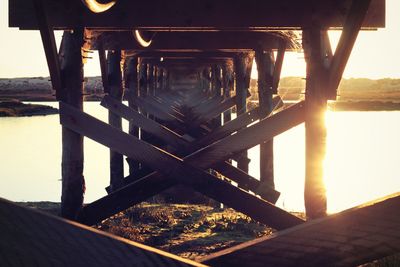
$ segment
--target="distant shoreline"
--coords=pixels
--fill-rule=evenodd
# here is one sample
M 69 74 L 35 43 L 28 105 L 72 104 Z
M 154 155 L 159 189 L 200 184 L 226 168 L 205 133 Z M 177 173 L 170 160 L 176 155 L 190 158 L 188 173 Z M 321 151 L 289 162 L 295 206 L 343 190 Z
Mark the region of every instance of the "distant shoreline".
M 338 100 L 340 101 L 333 101 L 328 103 L 328 110 L 337 112 L 346 111 L 400 111 L 400 102 L 385 101 L 361 100 L 360 101 L 354 100 L 348 100 L 344 101 Z M 253 101 L 248 103 L 248 109 L 252 109 L 258 106 L 257 101 Z M 291 99 L 288 103 L 284 99 L 285 107 L 289 106 L 296 101 Z
M 361 79 L 343 79 L 341 85 L 340 96 L 338 101 L 328 103 L 329 110 L 336 111 L 395 111 L 400 110 L 400 79 L 383 79 L 379 80 Z M 52 88 L 48 77 L 34 77 L 32 78 L 13 78 L 15 79 L 0 78 L 0 101 L 4 101 L 17 100 L 27 102 L 39 102 L 56 101 L 55 92 Z M 281 79 L 279 92 L 284 101 L 297 101 L 305 95 L 301 93 L 305 81 L 299 77 L 286 77 Z M 101 77 L 89 77 L 85 79 L 85 90 L 83 94 L 84 101 L 101 101 L 104 95 Z M 257 96 L 257 81 L 252 78 L 250 89 L 252 96 L 248 102 L 248 108 L 251 109 L 258 105 Z
M 39 104 L 27 104 L 15 99 L 10 99 L 12 100 L 0 101 L 0 117 L 13 117 L 36 116 L 42 116 L 47 115 L 58 114 L 58 109 L 50 106 Z

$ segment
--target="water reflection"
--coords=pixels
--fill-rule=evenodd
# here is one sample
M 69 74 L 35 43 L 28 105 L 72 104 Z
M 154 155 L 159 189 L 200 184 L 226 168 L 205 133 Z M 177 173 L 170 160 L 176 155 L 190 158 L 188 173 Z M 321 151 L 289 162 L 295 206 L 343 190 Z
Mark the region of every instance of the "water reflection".
M 328 212 L 335 212 L 400 190 L 400 180 L 397 176 L 400 171 L 400 166 L 397 162 L 397 152 L 400 148 L 400 128 L 393 122 L 400 121 L 400 112 L 327 112 L 328 137 L 327 142 L 327 153 L 325 163 L 325 180 L 328 198 Z M 0 118 L 0 163 L 0 196 L 17 201 L 42 200 L 59 201 L 61 189 L 60 175 L 61 171 L 61 129 L 57 115 L 42 117 L 8 118 Z M 288 210 L 303 211 L 304 169 L 304 126 L 301 125 L 275 138 L 275 173 L 277 190 L 282 193 L 277 205 Z M 87 187 L 85 201 L 90 202 L 104 195 L 109 175 L 108 156 L 108 148 L 85 138 L 85 175 Z M 85 111 L 105 121 L 107 120 L 107 111 L 96 103 L 85 103 Z M 250 164 L 250 174 L 259 178 L 259 156 L 258 147 L 254 147 L 249 154 L 252 160 Z M 128 129 L 126 120 L 123 128 Z

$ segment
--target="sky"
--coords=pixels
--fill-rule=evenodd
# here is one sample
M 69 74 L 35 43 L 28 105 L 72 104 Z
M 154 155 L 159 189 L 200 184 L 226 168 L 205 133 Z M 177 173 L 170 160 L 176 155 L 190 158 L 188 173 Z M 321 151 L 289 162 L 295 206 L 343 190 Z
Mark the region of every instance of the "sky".
M 386 0 L 386 28 L 368 32 L 360 32 L 359 35 L 344 73 L 344 78 L 369 78 L 373 79 L 388 78 L 400 78 L 400 53 L 396 52 L 400 49 L 400 17 L 398 13 L 400 10 L 400 0 Z M 0 0 L 0 78 L 28 77 L 49 76 L 43 48 L 40 37 L 39 31 L 21 31 L 16 28 L 8 28 L 8 0 Z M 305 76 L 305 67 L 304 58 L 302 53 L 286 53 L 285 60 L 282 71 L 282 77 L 289 76 Z M 97 53 L 93 53 L 94 58 L 85 65 L 85 76 L 93 76 L 100 75 L 100 69 L 98 61 Z M 335 32 L 330 32 L 332 46 L 335 47 L 341 33 L 337 31 Z M 61 37 L 60 31 L 55 35 L 58 45 Z M 257 73 L 253 73 L 254 78 Z

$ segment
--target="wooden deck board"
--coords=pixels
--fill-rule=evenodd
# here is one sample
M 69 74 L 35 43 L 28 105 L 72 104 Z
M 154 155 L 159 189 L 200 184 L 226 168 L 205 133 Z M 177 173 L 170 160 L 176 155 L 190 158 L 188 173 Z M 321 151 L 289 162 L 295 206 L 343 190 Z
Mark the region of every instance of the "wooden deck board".
M 0 266 L 83 266 L 87 267 L 94 266 L 197 266 L 206 266 L 199 263 L 194 262 L 157 249 L 134 242 L 67 220 L 31 209 L 22 207 L 0 198 Z
M 400 252 L 400 214 L 398 210 L 400 203 L 400 192 L 381 199 L 320 219 L 308 222 L 290 229 L 278 232 L 272 236 L 256 239 L 228 249 L 221 251 L 202 259 L 203 262 L 212 266 L 293 266 L 355 266 Z
M 139 1 L 119 0 L 116 5 L 106 12 L 99 14 L 92 13 L 78 0 L 61 0 L 57 1 L 47 0 L 42 0 L 49 13 L 49 24 L 58 29 L 81 27 L 115 29 L 143 28 L 150 29 L 196 29 L 200 30 L 221 29 L 256 29 L 268 27 L 284 29 L 289 28 L 299 28 L 310 23 L 312 17 L 320 19 L 324 27 L 342 27 L 351 1 L 347 0 L 333 0 L 321 1 L 305 0 L 301 1 L 295 0 L 266 1 L 252 0 L 222 0 L 218 1 L 206 0 L 189 1 L 185 0 L 172 0 L 167 2 L 162 0 Z M 9 26 L 14 27 L 19 27 L 27 29 L 37 29 L 37 21 L 32 12 L 32 2 L 28 0 L 9 0 Z M 374 0 L 371 7 L 367 18 L 364 22 L 363 27 L 383 27 L 385 22 L 385 0 Z

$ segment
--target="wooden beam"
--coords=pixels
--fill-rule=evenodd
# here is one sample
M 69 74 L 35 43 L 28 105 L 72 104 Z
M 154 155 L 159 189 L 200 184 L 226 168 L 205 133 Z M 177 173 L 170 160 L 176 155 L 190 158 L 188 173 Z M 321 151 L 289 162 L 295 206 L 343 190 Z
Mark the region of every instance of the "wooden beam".
M 269 140 L 275 136 L 280 134 L 305 121 L 305 113 L 304 102 L 300 102 L 282 111 L 270 116 L 251 126 L 247 127 L 233 135 L 231 135 L 208 146 L 196 152 L 196 160 L 208 162 L 212 166 L 213 163 L 226 159 L 240 152 L 251 148 L 261 143 Z
M 283 65 L 284 57 L 286 49 L 286 47 L 285 40 L 282 40 L 279 48 L 277 53 L 277 57 L 275 63 L 273 74 L 272 90 L 273 94 L 278 94 L 278 88 L 280 80 L 282 67 Z
M 186 267 L 207 267 L 206 265 L 185 259 L 169 253 L 102 231 L 61 218 L 35 208 L 28 208 L 27 205 L 19 204 L 0 198 L 0 240 L 1 262 L 2 266 L 55 266 L 60 267 L 83 266 L 88 267 L 111 266 L 135 266 L 158 267 L 163 266 Z
M 118 101 L 122 101 L 123 95 L 122 75 L 121 66 L 121 51 L 116 50 L 114 51 L 109 51 L 107 59 L 107 77 L 109 92 L 110 97 L 111 97 Z M 121 186 L 124 175 L 123 156 L 117 152 L 110 149 L 110 190 L 112 191 Z M 108 112 L 108 120 L 110 125 L 119 129 L 122 129 L 122 122 L 121 117 L 112 112 Z
M 258 106 L 257 108 L 247 112 L 240 115 L 236 118 L 226 123 L 222 126 L 214 130 L 209 134 L 195 141 L 194 145 L 199 148 L 204 147 L 237 131 L 246 127 L 250 124 L 260 119 L 260 114 Z
M 305 123 L 306 149 L 306 158 L 305 179 L 304 198 L 307 218 L 313 219 L 326 216 L 327 203 L 324 183 L 323 178 L 323 161 L 325 157 L 326 141 L 325 113 L 327 105 L 327 99 L 325 89 L 327 78 L 327 69 L 324 64 L 322 36 L 323 31 L 317 26 L 303 30 L 303 42 L 304 50 L 307 66 L 306 70 L 307 74 L 306 79 L 306 118 Z
M 340 82 L 346 65 L 349 58 L 355 42 L 364 20 L 367 15 L 368 9 L 372 1 L 373 0 L 353 0 L 350 10 L 348 12 L 341 36 L 337 47 L 333 56 L 331 65 L 329 70 L 328 93 L 328 99 L 332 99 L 336 100 L 336 92 Z
M 138 58 L 133 56 L 126 58 L 125 62 L 126 66 L 125 67 L 125 75 L 124 73 L 125 81 L 125 95 L 131 95 L 134 97 L 138 97 L 139 93 L 138 69 Z M 127 158 L 127 160 L 129 167 L 129 171 L 130 175 L 132 175 L 139 170 L 140 163 L 133 159 Z M 135 124 L 129 121 L 129 134 L 139 138 L 139 127 Z M 132 109 L 138 112 L 138 108 L 128 98 L 128 106 Z
M 199 58 L 232 58 L 231 54 L 238 50 L 252 50 L 259 46 L 263 47 L 263 49 L 278 49 L 280 45 L 280 40 L 287 37 L 275 33 L 261 32 L 168 32 L 159 32 L 154 36 L 152 45 L 145 49 L 136 43 L 130 31 L 123 31 L 113 32 L 105 31 L 96 33 L 91 41 L 91 49 L 96 50 L 99 46 L 98 42 L 103 43 L 106 49 L 122 49 L 129 50 L 131 54 L 137 54 L 142 57 L 170 57 L 187 57 L 191 58 L 195 56 Z M 291 50 L 298 48 L 292 42 L 288 42 L 286 49 Z M 184 52 L 180 56 L 178 52 Z
M 299 29 L 313 18 L 320 19 L 324 27 L 343 27 L 346 12 L 349 8 L 349 1 L 344 0 L 324 1 L 305 0 L 301 1 L 293 0 L 270 1 L 246 0 L 197 1 L 173 0 L 166 3 L 162 0 L 155 0 L 143 1 L 139 3 L 130 1 L 119 1 L 110 9 L 106 12 L 99 14 L 91 13 L 80 1 L 58 0 L 60 1 L 43 0 L 44 5 L 48 10 L 52 10 L 49 17 L 49 23 L 57 29 L 71 29 L 77 27 L 108 29 L 179 30 L 214 30 L 218 29 L 227 30 L 255 30 L 276 28 L 281 29 Z M 9 26 L 30 29 L 38 29 L 37 19 L 34 15 L 31 1 L 19 0 L 9 0 Z M 384 27 L 384 4 L 385 0 L 374 0 L 374 7 L 369 10 L 368 16 L 363 24 L 364 27 Z M 152 16 L 148 15 L 148 10 L 152 10 Z
M 53 29 L 49 23 L 48 20 L 46 8 L 42 0 L 33 0 L 34 9 L 37 19 L 38 27 L 40 31 L 43 46 L 49 71 L 53 89 L 56 91 L 56 98 L 60 101 L 63 97 L 61 94 L 62 84 L 60 70 L 60 64 Z
M 231 51 L 214 51 L 192 50 L 150 50 L 148 49 L 143 51 L 135 50 L 130 50 L 127 52 L 129 55 L 133 55 L 144 59 L 151 58 L 164 59 L 175 58 L 179 59 L 180 58 L 184 58 L 207 59 L 231 59 L 238 53 Z M 104 34 L 110 34 L 105 32 Z M 102 38 L 100 36 L 99 40 Z
M 223 94 L 224 98 L 229 98 L 231 95 L 231 93 L 234 89 L 234 80 L 233 67 L 232 65 L 224 64 L 223 67 L 222 72 L 223 78 L 222 76 L 223 82 Z M 223 123 L 225 124 L 229 121 L 231 120 L 231 110 L 228 110 L 224 112 L 223 117 Z
M 102 44 L 99 44 L 98 55 L 99 53 L 99 59 L 101 74 L 102 81 L 103 87 L 105 93 L 110 93 L 108 81 L 108 77 L 107 73 L 108 73 L 107 69 L 106 52 L 104 49 Z
M 176 180 L 208 196 L 224 203 L 233 208 L 250 216 L 256 220 L 269 225 L 277 229 L 285 229 L 303 223 L 303 221 L 295 216 L 280 209 L 269 203 L 225 182 L 206 172 L 202 171 L 178 158 L 175 157 L 137 139 L 136 138 L 106 124 L 68 105 L 60 102 L 60 118 L 61 124 L 94 140 L 119 152 L 120 153 L 136 159 L 156 169 L 166 177 L 161 183 Z M 92 223 L 98 220 L 102 216 L 106 214 L 111 215 L 115 210 L 127 205 L 127 203 L 117 203 L 122 206 L 116 207 L 117 202 L 113 202 L 111 206 L 104 205 L 101 201 L 94 205 L 89 205 L 92 209 L 92 213 L 86 208 L 84 209 L 80 219 L 88 223 Z M 151 189 L 152 194 L 157 190 Z M 190 177 L 186 176 L 190 172 Z M 97 220 L 92 220 L 94 216 Z M 125 187 L 120 190 L 127 189 Z
M 168 151 L 176 154 L 174 155 L 187 155 L 189 151 L 195 151 L 194 147 L 182 137 L 156 122 L 145 117 L 108 96 L 105 96 L 101 104 L 103 106 L 107 108 L 112 112 L 132 122 L 141 127 L 147 132 L 166 142 L 173 147 Z M 237 183 L 243 189 L 252 191 L 259 194 L 262 198 L 271 202 L 275 203 L 279 197 L 279 193 L 271 188 L 264 189 L 260 188 L 259 181 L 229 164 L 229 163 L 222 161 L 214 164 L 214 169 L 221 173 L 229 179 Z M 136 180 L 136 175 L 124 179 L 124 183 L 126 184 Z M 208 169 L 210 165 L 203 165 L 202 162 L 197 162 L 197 167 L 204 169 Z M 144 172 L 145 176 L 150 173 Z
M 321 219 L 308 222 L 297 227 L 252 240 L 217 252 L 200 259 L 200 261 L 211 266 L 244 266 L 248 267 L 271 266 L 343 266 L 365 266 L 376 260 L 385 258 L 390 255 L 397 255 L 400 248 L 400 216 L 397 211 L 400 204 L 400 193 L 396 193 L 377 200 L 366 203 Z M 390 258 L 386 258 L 383 262 L 387 262 Z
M 117 101 L 106 95 L 102 100 L 101 105 L 107 108 L 112 112 L 116 114 L 129 120 L 137 126 L 141 127 L 147 132 L 159 137 L 161 137 L 169 144 L 175 147 L 181 148 L 185 150 L 189 147 L 189 143 L 185 141 L 177 134 L 166 127 L 160 124 L 153 120 L 149 119 L 141 114 Z
M 75 220 L 82 207 L 85 189 L 85 182 L 83 174 L 84 160 L 83 136 L 66 127 L 62 127 L 62 162 L 61 162 L 62 176 L 61 216 L 65 218 Z M 62 44 L 60 50 L 61 58 L 60 62 L 62 87 L 60 93 L 63 97 L 64 101 L 78 110 L 83 111 L 83 65 L 81 52 L 81 48 L 83 41 L 83 32 L 77 29 L 74 33 L 64 32 L 62 39 Z
M 246 112 L 247 108 L 247 99 L 249 92 L 251 70 L 253 65 L 254 53 L 240 53 L 235 57 L 234 61 L 234 65 L 236 86 L 236 90 L 237 102 L 236 106 L 237 114 L 240 115 Z M 249 159 L 248 158 L 247 151 L 242 151 L 237 164 L 239 168 L 246 172 L 248 172 Z
M 183 122 L 182 120 L 176 117 L 171 114 L 167 113 L 158 107 L 150 104 L 146 102 L 140 101 L 139 98 L 136 98 L 129 95 L 125 96 L 135 105 L 139 107 L 142 112 L 142 110 L 144 111 L 151 114 L 160 119 L 166 121 L 177 121 L 181 123 Z
M 262 118 L 264 118 L 271 114 L 274 108 L 273 103 L 273 87 L 275 67 L 276 67 L 274 55 L 272 50 L 266 51 L 259 49 L 256 50 L 255 59 L 257 64 L 258 76 L 258 91 L 259 105 Z M 260 144 L 260 182 L 273 188 L 275 187 L 274 180 L 274 162 L 273 143 L 272 139 L 264 143 Z

